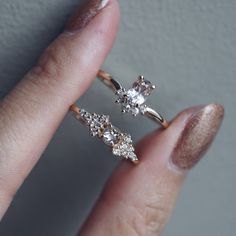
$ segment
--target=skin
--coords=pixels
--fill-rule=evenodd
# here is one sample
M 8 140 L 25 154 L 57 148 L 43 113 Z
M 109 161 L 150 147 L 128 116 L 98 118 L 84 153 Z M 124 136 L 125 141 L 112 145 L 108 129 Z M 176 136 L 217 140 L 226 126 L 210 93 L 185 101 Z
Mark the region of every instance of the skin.
M 104 1 L 93 0 L 78 10 L 67 24 L 65 30 L 44 52 L 37 65 L 31 69 L 18 85 L 10 92 L 0 104 L 0 217 L 3 217 L 15 194 L 41 155 L 72 104 L 85 92 L 95 77 L 112 46 L 117 32 L 119 21 L 119 8 L 116 0 Z M 110 179 L 90 216 L 78 234 L 84 236 L 97 235 L 138 235 L 153 236 L 159 235 L 169 218 L 179 191 L 188 171 L 200 160 L 213 140 L 220 126 L 224 114 L 223 107 L 215 104 L 204 106 L 199 106 L 187 109 L 178 114 L 171 123 L 169 128 L 157 130 L 142 139 L 137 146 L 137 154 L 140 160 L 140 164 L 135 166 L 123 160 Z

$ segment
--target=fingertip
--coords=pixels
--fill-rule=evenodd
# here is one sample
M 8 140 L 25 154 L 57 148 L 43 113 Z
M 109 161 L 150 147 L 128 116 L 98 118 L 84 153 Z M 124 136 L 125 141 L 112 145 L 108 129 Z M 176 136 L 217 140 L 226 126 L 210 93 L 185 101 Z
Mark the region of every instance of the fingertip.
M 67 22 L 66 21 L 64 32 L 72 34 L 77 33 L 86 28 L 89 23 L 93 21 L 95 17 L 99 14 L 104 14 L 104 11 L 108 10 L 105 8 L 109 8 L 109 12 L 111 8 L 115 8 L 111 10 L 114 11 L 113 15 L 114 18 L 118 16 L 117 12 L 115 12 L 118 8 L 117 4 L 118 5 L 116 0 L 87 0 L 74 11 L 72 15 Z
M 207 151 L 215 138 L 218 132 L 222 122 L 224 115 L 224 109 L 222 105 L 214 104 L 210 104 L 205 106 L 195 108 L 194 111 L 185 124 L 184 128 L 179 135 L 174 148 L 171 154 L 170 158 L 174 165 L 183 170 L 189 170 L 195 166 L 201 159 Z

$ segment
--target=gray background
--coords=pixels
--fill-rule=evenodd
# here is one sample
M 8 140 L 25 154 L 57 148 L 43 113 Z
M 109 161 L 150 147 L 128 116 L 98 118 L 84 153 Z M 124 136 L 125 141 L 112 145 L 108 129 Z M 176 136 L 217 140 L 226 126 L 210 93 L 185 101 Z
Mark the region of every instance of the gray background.
M 114 48 L 104 66 L 128 86 L 139 72 L 160 86 L 148 102 L 170 119 L 182 108 L 193 105 L 215 102 L 224 104 L 226 108 L 226 118 L 220 133 L 206 158 L 189 175 L 169 224 L 163 235 L 193 236 L 206 235 L 223 236 L 221 235 L 234 236 L 236 229 L 236 198 L 235 181 L 236 177 L 235 140 L 235 126 L 236 114 L 235 110 L 236 64 L 236 0 L 147 0 L 120 0 L 122 19 L 119 35 Z M 74 235 L 84 220 L 101 189 L 116 163 L 107 149 L 96 140 L 91 138 L 80 124 L 68 115 L 41 159 L 17 194 L 0 227 L 0 236 L 55 236 Z M 0 94 L 2 98 L 35 62 L 43 49 L 61 31 L 66 19 L 77 4 L 78 0 L 39 0 L 35 1 L 23 0 L 0 0 Z M 112 103 L 113 97 L 111 93 L 96 81 L 91 90 L 78 102 L 91 111 L 110 113 L 114 123 L 131 132 L 137 140 L 144 134 L 155 128 L 154 124 L 141 117 L 134 120 L 129 116 L 120 116 L 118 106 L 116 110 Z

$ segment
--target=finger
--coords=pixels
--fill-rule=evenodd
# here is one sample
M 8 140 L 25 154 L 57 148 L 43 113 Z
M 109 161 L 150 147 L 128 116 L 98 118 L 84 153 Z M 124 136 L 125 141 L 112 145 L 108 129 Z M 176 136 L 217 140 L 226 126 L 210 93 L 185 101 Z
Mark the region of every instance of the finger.
M 222 106 L 218 105 L 209 105 L 204 107 L 197 107 L 186 110 L 175 118 L 168 129 L 164 131 L 155 132 L 143 139 L 138 146 L 138 155 L 141 160 L 139 165 L 135 167 L 126 163 L 122 163 L 116 171 L 107 185 L 101 197 L 91 215 L 82 229 L 80 236 L 103 235 L 134 235 L 156 236 L 160 234 L 168 219 L 175 203 L 179 190 L 188 170 L 192 168 L 197 163 L 208 148 L 215 136 L 220 126 L 224 112 Z
M 77 11 L 67 24 L 65 31 L 47 48 L 37 65 L 33 68 L 17 86 L 4 100 L 1 104 L 0 115 L 0 217 L 2 216 L 19 186 L 28 174 L 42 153 L 59 124 L 67 112 L 70 106 L 87 88 L 94 78 L 110 49 L 114 41 L 118 25 L 119 17 L 118 3 L 114 0 L 91 0 L 86 2 L 84 6 Z

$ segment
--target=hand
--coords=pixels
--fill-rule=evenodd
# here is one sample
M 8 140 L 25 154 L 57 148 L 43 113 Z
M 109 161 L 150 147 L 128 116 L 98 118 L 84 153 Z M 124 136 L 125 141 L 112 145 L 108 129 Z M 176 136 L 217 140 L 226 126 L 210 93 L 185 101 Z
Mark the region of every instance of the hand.
M 69 21 L 64 32 L 47 48 L 38 63 L 0 104 L 0 218 L 4 215 L 16 192 L 39 158 L 71 105 L 84 93 L 96 75 L 111 47 L 114 41 L 118 26 L 119 18 L 118 4 L 116 0 L 89 0 L 84 6 L 77 11 Z M 170 127 L 166 130 L 155 131 L 143 139 L 137 146 L 137 152 L 141 162 L 138 166 L 134 166 L 126 161 L 122 162 L 111 178 L 90 216 L 80 232 L 80 236 L 128 235 L 141 235 L 150 236 L 159 235 L 170 215 L 180 188 L 186 174 L 200 159 L 208 148 L 215 136 L 220 126 L 224 112 L 221 105 L 210 104 L 212 105 L 194 107 L 183 111 L 172 121 Z

